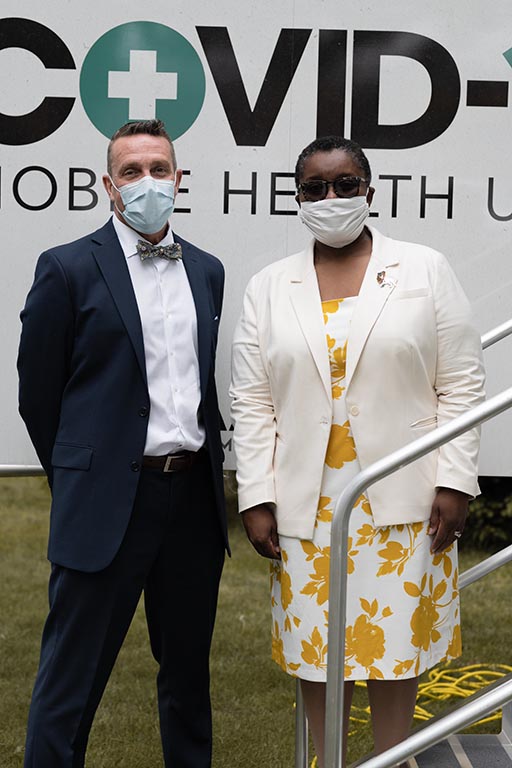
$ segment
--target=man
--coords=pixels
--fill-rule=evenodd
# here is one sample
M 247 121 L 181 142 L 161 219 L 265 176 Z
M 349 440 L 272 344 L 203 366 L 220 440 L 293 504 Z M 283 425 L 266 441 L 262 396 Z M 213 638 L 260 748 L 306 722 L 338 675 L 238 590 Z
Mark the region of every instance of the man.
M 143 590 L 152 651 L 159 665 L 157 684 L 163 755 L 167 768 L 205 768 L 211 764 L 211 716 L 209 694 L 209 652 L 227 536 L 222 481 L 222 456 L 214 368 L 224 277 L 220 261 L 173 234 L 168 223 L 181 178 L 170 138 L 159 120 L 128 123 L 115 132 L 108 149 L 108 172 L 102 180 L 115 209 L 112 219 L 99 230 L 79 240 L 42 253 L 21 319 L 23 326 L 19 353 L 20 411 L 53 491 L 48 552 L 52 567 L 49 589 L 50 609 L 43 633 L 41 657 L 30 709 L 25 759 L 26 768 L 78 768 L 84 765 L 88 737 L 94 715 Z

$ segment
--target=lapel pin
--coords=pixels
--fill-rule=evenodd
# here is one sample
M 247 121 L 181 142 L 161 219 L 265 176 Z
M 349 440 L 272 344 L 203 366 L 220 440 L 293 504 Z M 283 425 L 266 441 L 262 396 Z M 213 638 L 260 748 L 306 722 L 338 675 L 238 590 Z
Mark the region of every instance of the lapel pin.
M 382 287 L 387 286 L 393 288 L 396 286 L 396 279 L 390 277 L 386 278 L 386 273 L 384 270 L 377 273 L 377 281 L 381 288 Z

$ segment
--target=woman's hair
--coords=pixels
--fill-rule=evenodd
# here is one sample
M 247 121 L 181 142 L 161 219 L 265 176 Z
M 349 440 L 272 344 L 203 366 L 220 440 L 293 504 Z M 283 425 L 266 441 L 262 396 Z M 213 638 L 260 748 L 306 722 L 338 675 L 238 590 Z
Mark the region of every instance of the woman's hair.
M 332 135 L 318 138 L 313 141 L 303 149 L 298 158 L 295 169 L 295 181 L 297 189 L 301 181 L 304 171 L 305 162 L 307 158 L 318 152 L 328 152 L 338 149 L 342 150 L 349 154 L 358 165 L 363 173 L 365 179 L 369 184 L 371 180 L 371 169 L 367 158 L 360 145 L 353 141 L 339 136 Z

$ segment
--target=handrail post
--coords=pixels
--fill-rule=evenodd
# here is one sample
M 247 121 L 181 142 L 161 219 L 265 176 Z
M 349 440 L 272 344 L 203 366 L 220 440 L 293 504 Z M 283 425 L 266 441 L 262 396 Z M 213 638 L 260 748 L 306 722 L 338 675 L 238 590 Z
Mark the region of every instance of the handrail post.
M 356 482 L 360 475 L 344 489 L 338 500 L 332 522 L 329 586 L 328 656 L 326 695 L 325 753 L 326 768 L 341 768 L 345 749 L 342 722 L 344 707 L 344 675 L 346 611 L 346 592 L 347 582 L 346 578 L 348 558 L 348 530 L 351 510 L 363 489 L 361 483 Z M 341 510 L 341 514 L 336 514 L 336 510 Z
M 308 724 L 301 687 L 300 680 L 298 677 L 296 683 L 296 712 L 295 751 L 295 768 L 308 768 Z
M 421 437 L 361 471 L 346 487 L 340 495 L 334 509 L 331 532 L 328 641 L 325 740 L 325 768 L 341 768 L 344 745 L 342 728 L 346 609 L 346 583 L 348 552 L 348 534 L 350 514 L 356 501 L 364 490 L 379 480 L 453 439 L 473 427 L 501 413 L 512 405 L 512 387 L 482 403 L 444 425 Z
M 502 729 L 501 733 L 508 743 L 510 745 L 512 745 L 512 702 L 509 702 L 502 707 Z

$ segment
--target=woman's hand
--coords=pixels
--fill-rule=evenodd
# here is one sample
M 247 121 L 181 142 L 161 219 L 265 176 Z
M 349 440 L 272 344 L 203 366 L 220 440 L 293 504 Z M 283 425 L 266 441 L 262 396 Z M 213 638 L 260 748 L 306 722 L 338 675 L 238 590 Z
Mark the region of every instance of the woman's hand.
M 242 519 L 248 537 L 251 543 L 258 553 L 264 557 L 275 559 L 281 559 L 276 519 L 270 505 L 264 504 L 259 504 L 242 512 Z
M 449 547 L 463 532 L 468 511 L 468 503 L 470 496 L 454 489 L 444 488 L 438 488 L 432 507 L 428 534 L 433 536 L 431 550 L 432 554 L 440 553 Z

